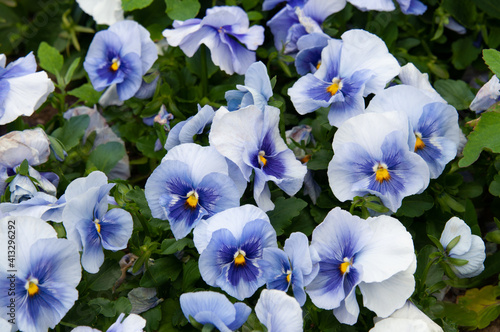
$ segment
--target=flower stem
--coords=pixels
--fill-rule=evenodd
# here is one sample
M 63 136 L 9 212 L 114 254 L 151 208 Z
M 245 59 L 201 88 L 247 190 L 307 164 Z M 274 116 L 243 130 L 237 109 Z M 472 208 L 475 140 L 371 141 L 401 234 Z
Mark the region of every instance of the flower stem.
M 436 257 L 434 257 L 426 266 L 424 270 L 420 279 L 420 284 L 418 292 L 420 295 L 425 289 L 425 285 L 427 276 L 431 266 L 442 257 L 438 256 Z

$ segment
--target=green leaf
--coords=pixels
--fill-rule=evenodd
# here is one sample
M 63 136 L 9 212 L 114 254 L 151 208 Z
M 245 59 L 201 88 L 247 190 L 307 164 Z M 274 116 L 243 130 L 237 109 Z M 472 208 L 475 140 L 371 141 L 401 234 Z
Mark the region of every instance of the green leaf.
M 429 234 L 427 235 L 428 237 L 434 244 L 439 250 L 439 251 L 443 252 L 444 250 L 443 246 L 442 245 L 439 240 L 435 237 Z
M 444 0 L 442 3 L 442 7 L 446 9 L 446 11 L 452 15 L 460 24 L 468 26 L 473 26 L 476 22 L 477 12 L 476 7 L 473 1 L 467 0 Z
M 474 288 L 466 291 L 465 295 L 458 297 L 458 305 L 476 314 L 476 321 L 472 324 L 467 324 L 470 326 L 476 327 L 481 329 L 489 325 L 489 323 L 497 318 L 500 314 L 500 302 L 497 298 L 500 292 L 498 286 L 489 285 L 480 289 Z
M 60 73 L 64 62 L 63 56 L 59 52 L 59 51 L 45 42 L 42 42 L 39 47 L 37 52 L 39 60 L 40 67 L 49 72 L 56 75 Z
M 102 291 L 107 290 L 112 288 L 115 283 L 121 276 L 121 272 L 119 264 L 115 261 L 110 259 L 106 259 L 103 264 L 100 268 L 98 274 L 89 274 L 87 279 L 90 289 L 96 291 Z
M 127 192 L 125 197 L 135 202 L 139 208 L 140 211 L 142 215 L 148 219 L 152 218 L 151 210 L 150 209 L 147 201 L 145 197 L 144 190 L 136 187 L 136 188 Z
M 468 137 L 468 141 L 464 148 L 463 153 L 464 157 L 459 161 L 458 165 L 461 167 L 466 167 L 474 163 L 479 157 L 482 150 L 487 149 L 495 153 L 500 153 L 500 113 L 490 112 L 483 113 L 474 130 Z
M 209 332 L 213 331 L 215 327 L 213 326 L 215 325 L 209 324 L 205 324 L 202 329 L 201 331 L 204 332 Z
M 172 256 L 168 256 L 156 260 L 149 267 L 145 272 L 140 282 L 140 286 L 149 288 L 156 287 L 166 283 L 170 280 L 172 281 L 176 280 L 180 273 L 182 268 L 182 264 L 176 257 Z
M 160 321 L 161 321 L 162 315 L 161 307 L 160 306 L 156 306 L 156 307 L 145 312 L 141 314 L 146 321 L 146 332 L 151 332 L 156 331 L 158 330 Z
M 434 86 L 437 91 L 447 102 L 453 106 L 458 110 L 463 110 L 467 109 L 474 98 L 474 95 L 471 91 L 469 87 L 466 82 L 459 80 L 455 80 L 447 79 L 445 80 L 437 80 L 434 85 Z
M 457 245 L 460 240 L 461 236 L 459 235 L 458 235 L 449 242 L 446 248 L 446 252 L 448 252 L 448 253 Z
M 86 102 L 84 103 L 88 106 L 92 106 L 98 103 L 99 100 L 102 94 L 102 92 L 100 92 L 96 91 L 90 83 L 86 83 L 68 92 L 68 95 L 71 95 L 76 97 L 81 101 Z
M 500 244 L 500 230 L 494 230 L 494 231 L 487 233 L 485 238 L 486 238 L 487 241 L 492 242 L 498 244 Z
M 474 0 L 475 4 L 486 13 L 490 16 L 495 18 L 500 19 L 500 8 L 498 5 L 498 1 L 496 0 Z
M 494 196 L 500 196 L 500 174 L 496 174 L 493 181 L 490 183 L 489 188 L 489 192 Z
M 193 18 L 198 14 L 200 7 L 199 0 L 165 0 L 167 7 L 166 12 L 169 17 L 173 20 L 181 20 L 183 21 L 188 19 Z
M 116 310 L 114 305 L 109 299 L 101 298 L 94 298 L 96 299 L 92 299 L 87 303 L 90 305 L 94 305 L 98 307 L 98 314 L 101 314 L 106 317 L 114 317 L 116 314 Z
M 64 80 L 65 84 L 68 84 L 71 80 L 75 71 L 78 67 L 80 62 L 80 57 L 77 57 L 71 64 L 68 69 L 65 75 Z
M 131 11 L 133 10 L 145 8 L 149 6 L 153 1 L 154 0 L 122 0 L 122 7 L 124 11 Z
M 17 174 L 27 176 L 29 176 L 29 164 L 27 159 L 24 159 L 20 165 L 17 169 Z
M 127 314 L 131 311 L 132 307 L 131 303 L 129 299 L 125 297 L 121 297 L 114 301 L 114 306 L 117 313 L 125 313 Z
M 485 62 L 493 73 L 498 77 L 500 77 L 500 52 L 496 50 L 492 49 L 487 49 L 483 50 L 483 58 Z
M 51 151 L 53 152 L 57 160 L 62 161 L 65 159 L 65 152 L 63 144 L 56 138 L 52 136 L 48 135 L 47 136 L 50 142 Z
M 109 142 L 104 144 L 99 145 L 96 149 L 92 151 L 87 162 L 86 169 L 89 170 L 95 168 L 105 173 L 109 173 L 124 156 L 126 152 L 124 147 L 121 143 L 117 142 Z
M 397 210 L 396 215 L 397 216 L 418 217 L 422 215 L 427 211 L 431 209 L 434 205 L 434 199 L 430 195 L 426 194 L 419 195 L 414 195 L 406 197 L 403 201 L 401 207 Z
M 468 262 L 468 260 L 455 258 L 451 257 L 449 257 L 448 256 L 447 261 L 453 265 L 458 266 L 463 266 L 467 264 Z
M 452 44 L 452 62 L 456 69 L 464 69 L 468 67 L 473 61 L 477 59 L 477 58 L 481 52 L 481 49 L 476 47 L 473 45 L 474 41 L 471 37 L 463 38 L 456 41 Z
M 84 114 L 84 115 L 75 116 L 70 118 L 63 126 L 55 130 L 51 135 L 57 139 L 63 144 L 66 151 L 70 150 L 78 144 L 83 136 L 89 124 L 90 120 L 88 115 Z
M 186 246 L 190 248 L 194 248 L 194 241 L 188 238 L 184 238 L 179 240 L 178 241 L 174 239 L 167 239 L 163 240 L 161 247 L 162 252 L 161 253 L 165 255 L 173 254 L 174 253 L 183 250 Z
M 267 212 L 270 219 L 272 225 L 276 231 L 278 236 L 284 233 L 284 229 L 290 225 L 293 218 L 299 215 L 301 210 L 307 206 L 307 202 L 301 199 L 293 197 L 286 199 L 284 197 L 280 197 L 274 202 L 275 206 L 274 210 Z
M 198 266 L 198 262 L 194 260 L 189 260 L 188 262 L 183 265 L 183 273 L 182 288 L 184 292 L 190 291 L 194 289 L 194 285 L 196 281 L 200 279 L 201 275 Z
M 307 168 L 313 170 L 320 170 L 327 169 L 328 165 L 331 160 L 333 156 L 333 150 L 322 149 L 317 152 L 313 154 L 307 164 Z

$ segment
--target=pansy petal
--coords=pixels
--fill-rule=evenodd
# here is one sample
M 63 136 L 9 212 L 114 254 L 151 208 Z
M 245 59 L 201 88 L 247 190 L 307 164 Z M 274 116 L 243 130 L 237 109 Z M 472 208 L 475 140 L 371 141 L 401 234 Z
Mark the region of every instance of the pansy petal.
M 104 255 L 102 245 L 102 243 L 95 225 L 92 221 L 84 221 L 77 224 L 76 229 L 80 235 L 81 241 L 83 248 L 82 259 L 81 257 L 82 266 L 87 272 L 92 273 L 97 273 L 100 267 L 104 261 Z
M 298 302 L 293 298 L 285 294 L 285 292 L 277 290 L 270 290 L 264 289 L 261 294 L 255 308 L 256 314 L 260 322 L 266 326 L 269 331 L 287 331 L 294 332 L 303 331 L 303 325 L 302 310 Z
M 128 241 L 132 235 L 133 225 L 132 217 L 130 213 L 120 208 L 114 208 L 107 212 L 100 221 L 100 232 L 102 240 L 102 245 L 105 249 L 115 251 L 126 248 Z
M 469 226 L 461 219 L 457 217 L 453 217 L 446 223 L 440 238 L 440 242 L 446 250 L 446 248 L 448 245 L 455 237 L 460 236 L 459 242 L 455 246 L 450 252 L 450 254 L 457 255 L 462 255 L 469 251 L 471 247 L 472 239 L 471 230 Z
M 344 324 L 353 325 L 357 322 L 360 310 L 356 298 L 356 292 L 353 290 L 345 299 L 341 304 L 340 307 L 334 309 L 333 312 L 335 316 L 340 322 Z
M 468 263 L 462 266 L 452 266 L 452 267 L 459 278 L 469 278 L 474 277 L 480 274 L 484 269 L 484 261 L 486 256 L 485 251 L 485 245 L 483 241 L 480 237 L 476 235 L 472 235 L 472 238 L 470 250 L 462 255 L 449 255 L 454 258 L 463 259 L 468 261 Z

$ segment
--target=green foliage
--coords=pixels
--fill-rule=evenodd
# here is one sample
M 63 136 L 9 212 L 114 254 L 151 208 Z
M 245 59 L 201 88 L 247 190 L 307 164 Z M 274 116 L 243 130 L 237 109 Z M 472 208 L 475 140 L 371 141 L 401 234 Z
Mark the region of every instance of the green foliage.
M 453 106 L 458 110 L 468 109 L 470 104 L 474 98 L 474 96 L 469 87 L 464 81 L 447 79 L 448 80 L 439 80 L 434 83 L 434 87 L 447 102 Z
M 149 6 L 153 1 L 154 0 L 122 0 L 122 7 L 124 11 L 132 11 L 137 9 L 141 9 Z
M 169 17 L 173 20 L 179 20 L 183 21 L 195 17 L 198 13 L 200 9 L 200 4 L 198 0 L 165 0 L 167 7 L 166 12 Z
M 41 68 L 55 75 L 59 74 L 62 68 L 64 61 L 63 56 L 59 52 L 59 51 L 45 42 L 42 42 L 39 47 L 37 54 L 40 61 L 39 63 Z
M 275 207 L 273 210 L 268 212 L 269 217 L 274 228 L 278 236 L 284 233 L 284 229 L 291 225 L 292 219 L 298 216 L 301 210 L 307 206 L 307 202 L 304 201 L 298 198 L 292 197 L 286 199 L 283 197 L 279 197 L 274 201 Z
M 481 152 L 486 149 L 494 153 L 500 153 L 500 137 L 498 134 L 500 131 L 500 113 L 487 112 L 482 115 L 473 132 L 468 137 L 468 141 L 463 151 L 464 156 L 459 162 L 459 167 L 466 167 L 474 163 L 478 159 Z
M 109 143 L 102 144 L 96 147 L 96 149 L 92 151 L 87 161 L 86 169 L 90 172 L 97 169 L 105 173 L 109 173 L 124 156 L 126 152 L 124 147 L 121 143 L 117 142 L 107 142 Z
M 88 115 L 81 115 L 70 118 L 69 121 L 65 122 L 63 126 L 55 130 L 51 135 L 58 140 L 63 144 L 65 150 L 68 151 L 74 147 L 78 145 L 86 130 L 89 124 L 90 119 Z
M 100 92 L 96 91 L 90 83 L 86 83 L 68 92 L 69 95 L 77 97 L 79 101 L 83 101 L 87 106 L 92 106 L 98 103 L 100 96 L 101 98 L 102 92 Z
M 486 63 L 492 72 L 498 77 L 500 77 L 500 52 L 496 50 L 492 49 L 487 49 L 483 50 L 483 58 Z

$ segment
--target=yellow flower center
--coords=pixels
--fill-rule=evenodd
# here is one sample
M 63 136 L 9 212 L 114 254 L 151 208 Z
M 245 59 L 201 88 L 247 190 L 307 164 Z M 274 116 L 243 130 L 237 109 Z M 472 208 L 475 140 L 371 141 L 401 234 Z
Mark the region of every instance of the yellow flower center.
M 27 289 L 29 296 L 33 296 L 39 292 L 38 281 L 38 279 L 34 278 L 28 281 L 25 287 Z
M 329 92 L 332 96 L 335 95 L 338 91 L 338 90 L 342 88 L 342 84 L 340 79 L 338 78 L 334 78 L 331 85 L 327 87 L 326 91 Z
M 234 262 L 236 266 L 239 266 L 247 264 L 245 258 L 246 254 L 243 250 L 239 250 L 235 253 L 234 258 Z
M 390 174 L 387 168 L 387 165 L 383 164 L 384 163 L 380 163 L 374 166 L 375 178 L 379 183 L 383 183 L 385 181 L 389 181 L 391 178 Z
M 110 70 L 114 72 L 115 72 L 119 69 L 120 65 L 120 62 L 118 58 L 114 58 L 112 61 L 112 63 L 110 67 Z
M 198 203 L 198 199 L 199 197 L 196 191 L 192 190 L 187 195 L 186 203 L 189 207 L 193 209 L 196 208 L 196 207 Z
M 289 282 L 290 284 L 292 272 L 290 270 L 288 271 L 287 272 L 286 278 L 288 284 Z
M 344 262 L 340 264 L 339 268 L 343 276 L 346 273 L 348 273 L 350 269 L 350 266 L 352 266 L 352 263 L 346 256 L 343 261 Z
M 98 233 L 100 233 L 101 229 L 100 221 L 99 219 L 95 219 L 94 221 L 96 229 L 97 229 Z
M 258 155 L 259 160 L 259 164 L 262 166 L 266 166 L 267 164 L 267 159 L 265 157 L 265 152 L 261 150 Z
M 319 60 L 316 66 L 317 71 L 318 70 L 321 64 L 321 60 Z
M 419 133 L 415 133 L 416 139 L 415 147 L 414 148 L 414 152 L 416 152 L 425 148 L 425 146 L 426 146 L 421 137 L 421 134 Z

